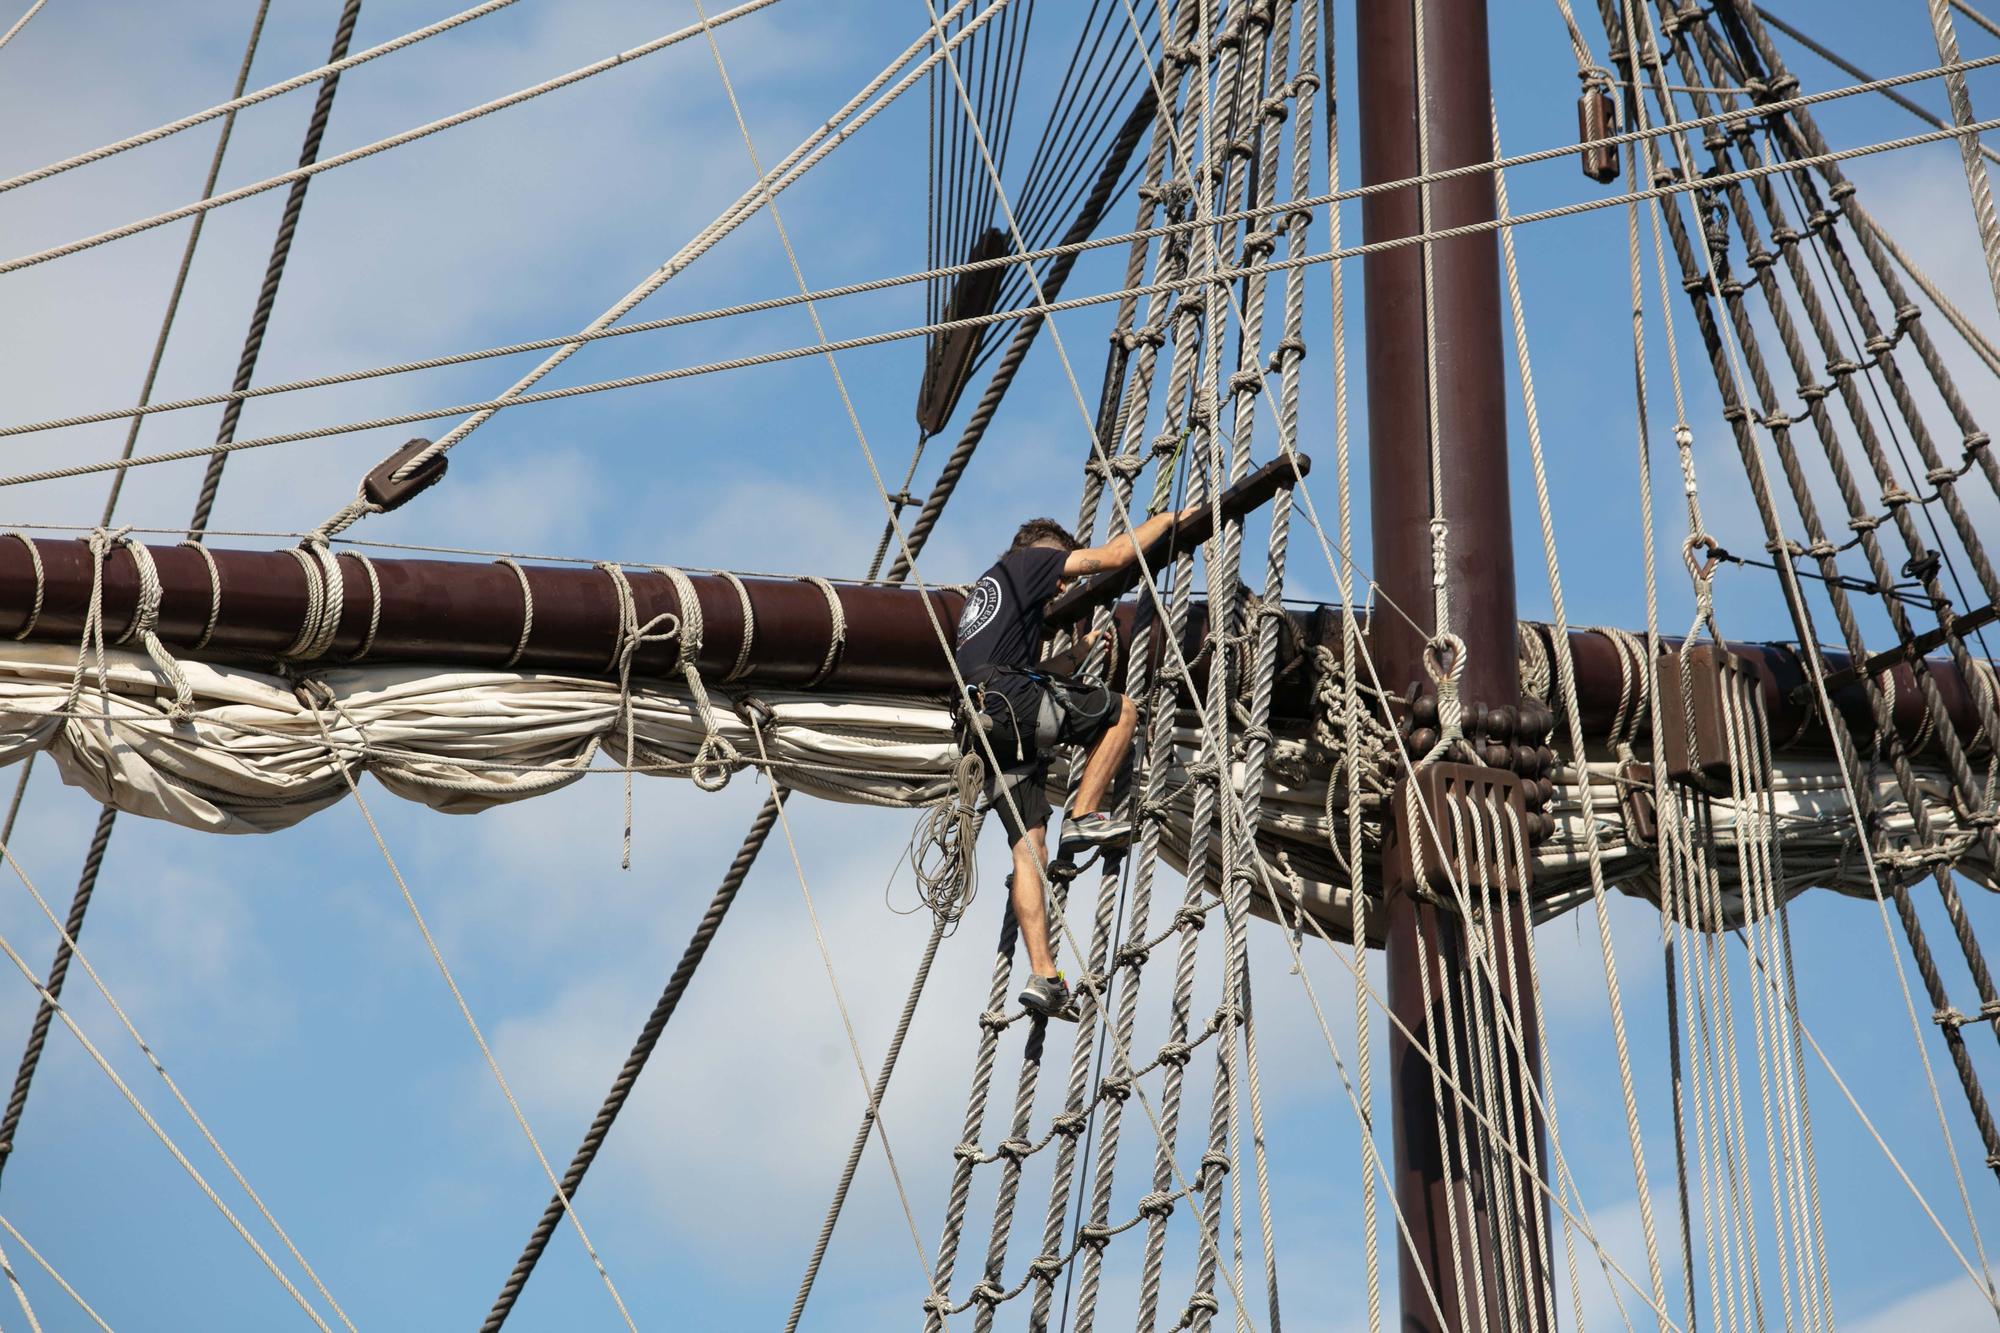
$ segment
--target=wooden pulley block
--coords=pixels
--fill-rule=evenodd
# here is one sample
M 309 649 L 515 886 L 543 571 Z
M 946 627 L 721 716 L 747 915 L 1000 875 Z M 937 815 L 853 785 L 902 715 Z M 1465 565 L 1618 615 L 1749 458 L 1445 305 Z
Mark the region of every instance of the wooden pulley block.
M 1620 171 L 1616 146 L 1596 142 L 1617 133 L 1617 108 L 1609 88 L 1603 82 L 1586 85 L 1579 98 L 1578 109 L 1580 164 L 1584 175 L 1601 185 L 1616 181 Z

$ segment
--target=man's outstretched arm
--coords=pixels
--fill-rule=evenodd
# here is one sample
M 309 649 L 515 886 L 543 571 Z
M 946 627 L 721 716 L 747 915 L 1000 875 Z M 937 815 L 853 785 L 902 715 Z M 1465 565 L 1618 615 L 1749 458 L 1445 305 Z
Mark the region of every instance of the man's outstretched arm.
M 1123 570 L 1136 563 L 1140 551 L 1170 530 L 1175 524 L 1200 512 L 1202 507 L 1198 505 L 1175 512 L 1162 513 L 1146 519 L 1132 532 L 1115 538 L 1101 546 L 1079 549 L 1068 553 L 1063 570 L 1065 578 Z

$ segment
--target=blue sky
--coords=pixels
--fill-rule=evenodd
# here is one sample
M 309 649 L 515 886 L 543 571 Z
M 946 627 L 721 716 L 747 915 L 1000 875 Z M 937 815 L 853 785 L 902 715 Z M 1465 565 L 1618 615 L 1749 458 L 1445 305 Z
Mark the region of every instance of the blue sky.
M 116 996 L 359 1327 L 460 1328 L 482 1316 L 548 1190 L 436 973 L 356 810 L 342 804 L 279 836 L 227 839 L 121 820 L 83 945 Z M 583 325 L 686 240 L 753 179 L 711 60 L 699 41 L 316 181 L 258 377 L 267 381 L 548 335 Z M 788 855 L 768 849 L 577 1204 L 641 1328 L 779 1327 L 863 1101 Z M 619 872 L 619 784 L 608 776 L 469 820 L 436 815 L 366 788 L 385 835 L 548 1154 L 566 1160 L 762 795 L 747 774 L 719 795 L 642 781 L 633 869 Z M 455 454 L 447 483 L 358 536 L 645 562 L 859 575 L 880 529 L 874 488 L 823 362 L 810 360 L 503 413 Z M 0 1208 L 116 1328 L 266 1329 L 305 1321 L 67 1034 L 52 1037 Z M 1518 237 L 1571 619 L 1643 624 L 1622 210 L 1525 229 Z M 150 5 L 54 0 L 0 57 L 0 174 L 11 175 L 222 100 L 252 8 L 242 0 Z M 1363 1328 L 1357 1129 L 1281 938 L 1260 927 L 1252 941 L 1288 1328 Z M 0 398 L 11 421 L 121 405 L 135 393 L 185 232 L 170 226 L 0 282 Z M 1806 1021 L 1961 1247 L 1969 1240 L 1875 906 L 1814 893 L 1793 911 Z M 345 76 L 326 151 L 354 146 L 567 70 L 694 20 L 693 5 L 531 0 Z M 1840 1095 L 1815 1067 L 1811 1086 L 1838 1316 L 1847 1327 L 1969 1327 L 1983 1303 Z M 863 1052 L 880 1054 L 926 931 L 895 868 L 912 816 L 798 802 L 792 828 Z M 787 0 L 718 34 L 760 154 L 772 162 L 922 30 L 921 3 Z M 924 98 L 888 112 L 781 200 L 807 281 L 822 287 L 921 267 L 924 229 Z M 1578 915 L 1539 932 L 1567 1150 L 1604 1243 L 1635 1273 L 1643 1261 L 1594 928 Z M 934 1248 L 1000 898 L 1001 846 L 990 841 L 971 921 L 946 947 L 884 1113 L 926 1250 Z M 922 564 L 930 578 L 970 578 L 1026 513 L 1072 514 L 1086 442 L 1063 368 L 1044 337 Z M 192 199 L 214 143 L 206 128 L 0 198 L 0 251 L 21 255 Z M 157 396 L 225 388 L 283 195 L 278 191 L 212 215 Z M 887 1168 L 871 1150 L 805 1326 L 844 1330 L 913 1324 L 923 1284 Z M 1853 166 L 1871 208 L 1986 328 L 1995 325 L 1955 150 L 1938 145 Z M 403 431 L 242 454 L 231 462 L 214 526 L 290 532 L 321 521 Z M 1511 152 L 1572 140 L 1574 67 L 1552 4 L 1495 5 L 1496 100 Z M 1657 917 L 1621 899 L 1612 910 L 1656 1207 L 1668 1240 L 1672 1173 Z M 508 361 L 251 403 L 243 436 L 484 398 L 513 381 Z M 812 341 L 797 309 L 593 347 L 550 382 L 564 385 Z M 1762 544 L 1685 305 L 1673 307 L 1710 527 L 1733 550 Z M 785 294 L 793 281 L 768 219 L 755 218 L 644 308 L 649 316 Z M 1923 4 L 1822 0 L 1809 11 L 1817 35 L 1880 75 L 1935 62 Z M 911 443 L 918 346 L 899 342 L 841 357 L 870 447 L 899 476 Z M 30 789 L 14 851 L 45 896 L 65 900 L 96 808 L 43 772 Z M 559 1233 L 510 1324 L 525 1331 L 615 1327 L 617 1316 L 571 1232 Z M 290 167 L 311 101 L 303 92 L 244 113 L 222 175 L 226 187 Z M 274 5 L 252 86 L 320 63 L 338 4 Z M 1326 270 L 1310 276 L 1302 447 L 1331 464 L 1332 410 Z M 180 1143 L 199 1142 L 80 973 L 72 1011 Z M 0 496 L 0 522 L 91 523 L 105 485 L 100 477 Z M 1721 579 L 1723 628 L 1746 639 L 1790 632 L 1766 574 L 1733 570 Z M 185 521 L 198 466 L 136 473 L 120 518 L 164 527 Z M 823 308 L 832 338 L 921 323 L 914 286 Z M 115 453 L 120 426 L 9 441 L 7 471 Z M 1873 101 L 1828 106 L 1820 118 L 1837 148 L 1910 132 L 1905 114 Z M 1567 159 L 1510 176 L 1516 211 L 1598 196 Z M 1548 608 L 1522 447 L 1515 491 L 1523 614 Z M 1985 1234 L 2000 1238 L 2000 1212 L 1955 1088 L 1943 1100 Z M 0 933 L 39 966 L 53 936 L 25 891 L 0 886 Z M 433 0 L 369 0 L 357 49 L 449 13 Z M 1307 951 L 1307 973 L 1352 1054 L 1351 979 L 1324 949 Z M 1109 316 L 1091 309 L 1056 325 L 1088 391 Z M 151 420 L 142 452 L 205 444 L 216 418 L 196 411 Z M 1293 594 L 1330 596 L 1333 579 L 1313 548 L 1295 546 Z M 52 1283 L 25 1275 L 46 1328 L 80 1326 Z M 1115 287 L 1122 258 L 1080 264 L 1071 292 Z M 1649 342 L 1657 409 L 1668 371 L 1655 291 Z M 1671 459 L 1659 456 L 1662 533 L 1678 532 Z M 0 1009 L 25 1034 L 33 995 L 12 981 Z M 1351 5 L 1340 4 L 1341 88 L 1352 89 Z M 1024 106 L 1045 105 L 1061 67 L 1031 71 Z M 1123 1310 L 1132 1254 L 1114 1255 L 1111 1311 Z M 1665 623 L 1686 623 L 1686 590 L 1664 579 Z M 1359 269 L 1349 270 L 1358 433 Z M 1589 1279 L 1592 1324 L 1617 1322 L 1601 1282 Z M 2000 395 L 1966 371 L 1973 406 L 1994 417 Z M 1991 900 L 1969 888 L 1973 920 L 1998 939 Z M 1974 75 L 1974 105 L 1991 115 L 2000 80 Z M 1845 80 L 1798 54 L 1808 88 Z M 1983 1073 L 2000 1081 L 1996 1051 L 1970 1034 Z M 1971 1008 L 1972 984 L 1947 957 L 1954 996 Z M 1335 495 L 1330 466 L 1313 478 L 1322 513 Z M 1031 1177 L 1023 1208 L 1037 1221 L 1046 1183 Z M 1962 21 L 1967 55 L 1995 47 Z M 1126 1163 L 1151 1148 L 1137 1121 Z

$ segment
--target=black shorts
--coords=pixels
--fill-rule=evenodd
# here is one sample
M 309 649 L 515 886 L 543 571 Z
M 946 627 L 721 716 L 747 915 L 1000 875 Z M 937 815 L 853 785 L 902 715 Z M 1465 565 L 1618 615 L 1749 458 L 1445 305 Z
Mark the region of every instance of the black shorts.
M 997 720 L 990 734 L 1000 770 L 989 775 L 987 789 L 991 808 L 1001 821 L 1011 848 L 1027 830 L 1045 827 L 1053 811 L 1046 792 L 1050 755 L 1037 746 L 1035 735 L 1036 718 L 1028 715 L 1026 696 L 1011 705 L 1001 700 L 989 707 Z M 1075 681 L 1052 679 L 1036 687 L 1031 700 L 1037 708 L 1052 707 L 1055 719 L 1054 737 L 1057 744 L 1089 745 L 1103 735 L 1119 717 L 1124 697 L 1106 687 Z

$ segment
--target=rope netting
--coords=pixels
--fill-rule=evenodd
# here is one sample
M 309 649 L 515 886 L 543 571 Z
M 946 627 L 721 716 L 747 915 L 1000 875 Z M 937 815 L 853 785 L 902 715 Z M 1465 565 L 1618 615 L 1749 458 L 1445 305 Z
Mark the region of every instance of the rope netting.
M 812 896 L 784 810 L 792 791 L 925 807 L 909 853 L 932 928 L 882 1062 L 870 1070 L 813 918 L 866 1103 L 791 1308 L 798 1327 L 871 1139 L 897 1183 L 922 1273 L 921 1317 L 980 1332 L 1023 1308 L 1031 1329 L 1281 1327 L 1279 1255 L 1252 998 L 1249 921 L 1277 921 L 1353 1111 L 1360 1149 L 1366 1304 L 1382 1325 L 1382 1236 L 1422 1253 L 1416 1292 L 1441 1325 L 1549 1330 L 1582 1323 L 1580 1248 L 1626 1300 L 1668 1326 L 1832 1328 L 1834 1284 L 1808 1081 L 1807 1049 L 1868 1124 L 1801 1014 L 1788 902 L 1807 884 L 1830 884 L 1878 904 L 1949 1160 L 1971 1254 L 1877 1138 L 1946 1245 L 1992 1300 L 1981 1236 L 1901 950 L 1915 965 L 1988 1165 L 2000 1174 L 2000 1139 L 1964 1032 L 2000 1015 L 1999 992 L 1960 893 L 1961 867 L 1989 882 L 2000 865 L 2000 698 L 1976 629 L 1957 623 L 2000 592 L 1966 489 L 2000 499 L 2000 464 L 1905 282 L 1991 367 L 2000 359 L 1857 202 L 1841 163 L 1882 148 L 1954 139 L 1999 303 L 2000 246 L 1952 5 L 1930 0 L 1939 65 L 1802 94 L 1744 1 L 1602 0 L 1604 66 L 1558 0 L 1585 87 L 1623 89 L 1628 124 L 1596 146 L 1624 152 L 1618 196 L 1511 216 L 1500 165 L 1567 156 L 1575 147 L 1434 170 L 1426 139 L 1415 178 L 1342 188 L 1329 7 L 1316 0 L 1094 0 L 1025 171 L 1008 171 L 1034 0 L 956 0 L 835 114 L 768 166 L 753 142 L 714 28 L 769 5 L 740 4 L 592 66 L 322 161 L 319 152 L 339 72 L 502 7 L 497 3 L 348 56 L 359 0 L 349 0 L 327 66 L 145 134 L 0 182 L 0 192 L 126 151 L 316 80 L 320 85 L 298 170 L 0 265 L 0 274 L 97 246 L 289 183 L 291 193 L 228 392 L 0 428 L 0 434 L 129 421 L 120 458 L 0 477 L 0 486 L 202 456 L 209 464 L 190 529 L 203 537 L 224 460 L 231 452 L 450 414 L 464 418 L 395 468 L 400 481 L 467 438 L 501 409 L 795 357 L 823 358 L 885 512 L 867 577 L 926 589 L 917 561 L 1011 383 L 1043 330 L 1075 400 L 1088 451 L 1076 530 L 1086 543 L 1168 510 L 1209 507 L 1215 532 L 1142 568 L 1139 615 L 1125 655 L 1108 657 L 1112 612 L 1100 607 L 1087 669 L 1120 674 L 1141 715 L 1129 783 L 1130 847 L 1044 865 L 1052 941 L 1075 968 L 1075 1026 L 1009 1008 L 1020 928 L 1002 915 L 934 1250 L 910 1201 L 880 1111 L 938 953 L 973 906 L 984 753 L 948 773 L 816 763 L 775 706 L 702 675 L 700 603 L 678 569 L 675 613 L 641 621 L 621 566 L 614 719 L 548 764 L 494 762 L 548 788 L 589 767 L 601 746 L 627 782 L 636 771 L 680 771 L 708 789 L 755 768 L 768 794 L 575 1154 L 560 1176 L 530 1127 L 379 832 L 375 834 L 435 962 L 554 1192 L 484 1322 L 504 1323 L 555 1232 L 566 1220 L 621 1316 L 635 1325 L 572 1202 L 774 828 Z M 756 182 L 658 269 L 573 335 L 280 384 L 252 387 L 260 347 L 310 178 L 683 42 L 704 39 L 736 115 Z M 1556 622 L 1522 629 L 1523 697 L 1546 705 L 1559 739 L 1521 721 L 1521 787 L 1474 791 L 1435 781 L 1442 765 L 1512 744 L 1506 728 L 1456 693 L 1465 647 L 1430 635 L 1438 671 L 1421 697 L 1380 678 L 1351 595 L 1357 574 L 1374 613 L 1407 618 L 1353 562 L 1341 260 L 1500 230 Z M 1626 208 L 1644 513 L 1648 627 L 1604 630 L 1627 683 L 1610 737 L 1585 739 L 1556 555 L 1512 228 L 1605 207 Z M 1834 757 L 1809 766 L 1786 752 L 1756 683 L 1724 668 L 1699 717 L 1692 681 L 1727 653 L 1713 587 L 1724 553 L 1706 525 L 1668 294 L 1689 301 Z M 1561 1138 L 1535 948 L 1537 921 L 1588 903 L 1595 909 L 1644 1246 L 1635 1275 L 1602 1241 Z M 930 94 L 930 231 L 921 273 L 815 290 L 800 267 L 777 197 L 914 86 Z M 1443 1217 L 1414 1236 L 1376 1138 L 1372 1020 L 1389 1010 L 1361 959 L 1379 940 L 1386 857 L 1408 856 L 1419 943 L 1449 965 L 1418 967 L 1420 1030 L 1389 1014 L 1419 1059 L 1397 1076 L 1427 1082 Z M 384 740 L 382 721 L 316 661 L 333 641 L 347 578 L 329 543 L 381 507 L 364 491 L 305 537 L 297 553 L 315 607 L 286 656 L 323 753 L 318 776 L 365 807 L 356 778 L 406 766 L 436 804 L 474 784 Z M 1643 892 L 1660 909 L 1672 1073 L 1681 1291 L 1658 1237 L 1606 902 L 1611 887 Z M 235 423 L 247 400 L 534 350 L 549 354 L 501 395 L 428 413 L 238 440 Z M 1301 469 L 1270 503 L 1262 571 L 1244 568 L 1245 521 L 1220 498 L 1260 455 L 1295 460 L 1300 443 L 1307 268 L 1330 263 L 1333 283 L 1338 535 L 1316 511 Z M 590 342 L 791 305 L 811 315 L 813 346 L 548 391 L 534 386 Z M 1645 346 L 1648 312 L 1641 215 L 1653 238 L 1695 622 L 1676 647 L 1659 632 Z M 836 355 L 894 338 L 927 340 L 926 393 L 954 381 L 894 492 L 884 480 Z M 627 315 L 744 223 L 768 214 L 799 292 L 736 307 L 627 323 Z M 1274 723 L 1293 523 L 1303 521 L 1341 591 L 1341 643 L 1310 645 L 1314 716 L 1303 729 Z M 1492 173 L 1499 216 L 1343 246 L 1339 205 L 1393 188 Z M 1934 131 L 1858 149 L 1829 146 L 1812 107 L 1942 78 L 1952 112 Z M 63 734 L 111 736 L 116 678 L 132 693 L 137 656 L 107 656 L 100 593 L 62 697 L 37 717 Z M 33 1079 L 113 828 L 106 804 L 0 1131 L 1 1167 Z M 927 286 L 923 327 L 829 339 L 816 303 L 902 283 Z M 1112 337 L 1095 401 L 1088 399 L 1054 317 L 1099 303 L 1112 307 Z M 1814 627 L 1820 604 L 1832 615 L 1876 725 L 1863 735 L 1834 704 Z M 221 405 L 214 447 L 134 455 L 149 414 Z M 1310 969 L 1326 956 L 1352 971 L 1357 1006 L 1351 1064 L 1326 1020 Z M 957 390 L 992 366 L 919 515 L 906 527 L 926 440 L 957 417 Z M 1898 676 L 1873 670 L 1863 615 L 1878 614 L 1906 657 L 1924 730 L 1898 726 Z M 1962 1008 L 1927 937 L 1913 888 L 1935 893 L 1972 989 Z M 199 722 L 194 689 L 148 621 L 129 634 L 172 685 L 169 724 Z M 319 1328 L 329 1324 L 138 1103 L 164 1143 Z M 1059 302 L 1079 258 L 1125 247 L 1117 289 Z M 1701 781 L 1667 772 L 1664 737 L 1721 738 Z M 633 679 L 641 645 L 671 639 L 679 653 L 672 695 Z M 1968 695 L 1977 728 L 1963 736 L 1925 643 L 1941 645 Z M 1438 603 L 1421 614 L 1449 623 L 1447 525 L 1432 530 Z M 224 1156 L 323 1304 L 347 1317 Z M 832 582 L 810 575 L 835 626 L 819 675 L 844 646 Z M 102 566 L 118 491 L 91 535 Z M 1118 206 L 1136 214 L 1128 233 L 1097 235 Z M 1308 231 L 1328 217 L 1329 246 L 1314 252 Z

